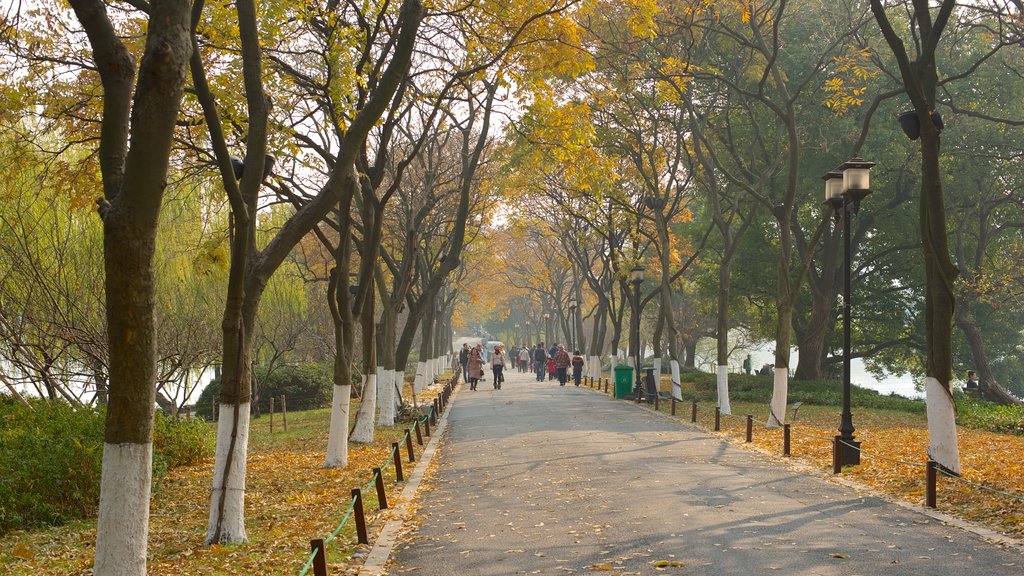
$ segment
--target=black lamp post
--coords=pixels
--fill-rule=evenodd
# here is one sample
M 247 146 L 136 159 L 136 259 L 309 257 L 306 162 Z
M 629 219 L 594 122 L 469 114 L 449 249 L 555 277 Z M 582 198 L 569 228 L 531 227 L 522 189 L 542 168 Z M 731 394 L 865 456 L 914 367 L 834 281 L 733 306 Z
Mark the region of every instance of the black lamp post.
M 641 309 L 640 311 L 641 300 L 640 287 L 643 281 L 643 277 L 645 268 L 638 264 L 632 268 L 630 273 L 633 286 L 634 300 L 634 315 L 633 322 L 635 362 L 634 368 L 636 374 L 635 383 L 634 398 L 636 402 L 640 403 L 642 390 L 640 372 L 641 367 L 640 364 L 641 355 L 640 348 L 640 325 Z
M 576 342 L 575 330 L 576 326 L 575 314 L 577 309 L 577 303 L 574 297 L 568 301 L 570 329 L 570 351 L 573 352 L 576 350 L 575 342 Z
M 521 345 L 522 341 L 520 337 L 520 324 L 516 323 L 514 326 L 514 335 L 515 345 Z
M 548 347 L 553 343 L 551 339 L 551 332 L 550 313 L 544 313 L 545 325 L 545 343 Z
M 858 212 L 861 201 L 870 193 L 870 169 L 876 164 L 856 157 L 824 175 L 826 203 L 834 209 L 836 222 L 843 221 L 844 260 L 843 297 L 843 361 L 842 406 L 841 422 L 833 446 L 833 458 L 839 467 L 860 464 L 860 442 L 855 441 L 851 409 L 851 270 L 852 266 L 851 249 L 851 220 Z
M 531 322 L 532 321 L 528 320 L 525 322 L 526 328 L 526 338 L 528 342 L 532 337 L 531 328 Z M 526 343 L 529 345 L 529 342 Z

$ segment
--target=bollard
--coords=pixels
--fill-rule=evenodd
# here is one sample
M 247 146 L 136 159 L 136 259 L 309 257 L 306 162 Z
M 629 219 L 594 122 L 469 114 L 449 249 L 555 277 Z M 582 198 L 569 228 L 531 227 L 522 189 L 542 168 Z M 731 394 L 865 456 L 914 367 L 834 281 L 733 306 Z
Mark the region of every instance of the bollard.
M 353 509 L 357 533 L 357 539 L 360 544 L 368 544 L 368 538 L 366 526 L 366 521 L 363 506 L 361 492 L 360 488 L 355 488 L 351 491 L 354 503 Z
M 931 508 L 937 508 L 936 496 L 937 486 L 937 462 L 929 460 L 926 465 L 926 507 Z
M 379 509 L 383 510 L 388 508 L 387 497 L 383 476 L 382 472 L 380 468 L 372 468 L 372 472 L 374 475 Z
M 604 389 L 604 393 L 607 394 L 609 393 L 609 378 L 606 378 L 605 381 Z
M 431 420 L 430 416 L 429 416 L 424 419 L 424 432 L 425 436 L 429 437 L 431 436 L 430 427 L 430 420 Z
M 716 406 L 715 413 L 715 420 L 714 431 L 720 431 L 721 411 L 720 407 Z
M 753 415 L 747 415 L 746 424 L 746 431 L 745 442 L 748 443 L 752 442 Z
M 326 557 L 326 551 L 323 539 L 312 539 L 310 542 L 311 550 L 316 553 L 312 566 L 314 576 L 327 576 Z
M 673 397 L 671 400 L 671 415 L 674 416 L 676 415 L 676 399 Z
M 697 420 L 697 413 L 698 405 L 695 399 L 692 403 L 691 422 L 696 424 Z
M 417 440 L 417 442 L 421 447 L 423 444 L 423 439 L 420 428 L 419 424 L 419 420 L 417 420 L 414 426 Z
M 433 409 L 430 414 L 431 418 L 431 422 L 436 428 L 437 422 L 437 416 L 439 409 L 439 402 L 435 397 L 433 404 Z
M 274 431 L 273 421 L 274 411 L 275 406 L 274 405 L 274 398 L 272 395 L 269 399 L 269 429 L 271 435 Z
M 404 480 L 404 475 L 402 467 L 402 463 L 400 447 L 398 442 L 392 442 L 392 457 L 394 462 L 396 475 L 396 481 L 400 482 Z
M 656 411 L 660 411 L 660 404 L 659 402 L 660 394 L 655 393 L 654 396 L 654 401 L 655 409 Z
M 791 456 L 791 435 L 790 424 L 786 423 L 783 427 L 783 456 Z
M 841 471 L 841 467 L 842 457 L 841 452 L 843 448 L 839 436 L 835 436 L 833 442 L 833 473 L 838 475 Z
M 408 454 L 408 460 L 411 464 L 416 461 L 412 442 L 412 437 L 411 433 L 409 429 L 405 429 L 405 441 Z
M 280 397 L 280 405 L 282 420 L 282 426 L 284 431 L 287 431 L 287 418 L 286 399 L 285 395 L 281 394 Z

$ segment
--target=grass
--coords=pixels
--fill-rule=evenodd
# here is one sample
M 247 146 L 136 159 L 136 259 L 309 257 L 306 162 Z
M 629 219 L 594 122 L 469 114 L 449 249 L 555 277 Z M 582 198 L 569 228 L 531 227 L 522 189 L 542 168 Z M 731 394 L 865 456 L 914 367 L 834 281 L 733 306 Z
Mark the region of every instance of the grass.
M 344 469 L 322 469 L 330 416 L 329 409 L 288 413 L 288 430 L 284 432 L 280 415 L 274 418 L 274 434 L 270 433 L 267 415 L 251 420 L 246 491 L 246 522 L 249 542 L 241 545 L 204 547 L 213 461 L 172 469 L 154 492 L 151 507 L 147 573 L 154 575 L 298 574 L 309 557 L 311 538 L 326 538 L 335 530 L 350 505 L 352 488 L 363 488 L 363 500 L 371 533 L 379 517 L 375 489 L 364 490 L 373 478 L 371 468 L 382 467 L 389 456 L 392 442 L 401 442 L 411 421 L 386 428 L 377 427 L 374 443 L 349 447 L 349 466 Z M 91 575 L 96 524 L 93 519 L 40 530 L 12 532 L 0 539 L 0 574 L 28 575 L 42 574 Z M 353 567 L 352 556 L 365 548 L 357 544 L 351 519 L 328 548 L 328 565 L 330 574 L 345 573 Z M 390 502 L 399 496 L 392 465 L 383 470 Z M 428 404 L 441 387 L 418 394 L 418 400 Z M 351 411 L 353 420 L 359 403 L 354 401 Z M 417 458 L 423 448 L 415 446 Z M 402 444 L 403 460 L 408 457 Z

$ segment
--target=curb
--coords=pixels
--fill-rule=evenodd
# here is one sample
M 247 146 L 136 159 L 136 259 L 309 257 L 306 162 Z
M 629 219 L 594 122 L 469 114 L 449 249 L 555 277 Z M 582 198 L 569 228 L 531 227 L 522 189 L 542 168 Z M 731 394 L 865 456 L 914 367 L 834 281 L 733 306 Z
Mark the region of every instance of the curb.
M 388 518 L 376 538 L 362 566 L 358 570 L 356 574 L 370 576 L 383 576 L 387 574 L 387 564 L 390 559 L 399 535 L 407 520 L 412 516 L 414 499 L 417 493 L 447 427 L 449 414 L 462 386 L 460 385 L 454 389 L 447 409 L 439 417 L 437 426 L 420 457 L 416 466 L 402 490 L 397 503 L 388 511 Z

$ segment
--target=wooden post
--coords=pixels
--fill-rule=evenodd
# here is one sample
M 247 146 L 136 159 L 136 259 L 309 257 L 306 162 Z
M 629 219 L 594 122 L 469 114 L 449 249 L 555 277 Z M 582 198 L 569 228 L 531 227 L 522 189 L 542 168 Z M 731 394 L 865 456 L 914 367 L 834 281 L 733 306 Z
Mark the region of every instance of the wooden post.
M 388 508 L 387 496 L 382 472 L 380 468 L 372 468 L 372 472 L 374 475 L 379 509 L 383 510 Z
M 715 420 L 714 431 L 720 431 L 721 411 L 720 407 L 716 406 L 715 413 Z
M 698 405 L 696 400 L 695 399 L 692 403 L 691 422 L 696 424 L 697 420 L 697 413 Z
M 359 543 L 364 544 L 368 544 L 368 536 L 366 526 L 366 522 L 361 493 L 360 488 L 355 488 L 351 491 L 354 503 L 353 509 L 357 533 L 357 538 Z
M 937 464 L 935 461 L 929 460 L 926 465 L 926 507 L 931 508 L 937 508 L 937 500 L 936 496 L 937 488 Z
M 608 394 L 609 390 L 609 380 L 607 377 L 605 380 L 604 393 L 607 394 Z
M 841 452 L 843 448 L 842 444 L 840 440 L 840 436 L 835 436 L 833 442 L 833 474 L 840 474 L 842 467 L 842 456 Z
M 676 399 L 673 397 L 671 400 L 671 415 L 674 416 L 676 415 Z
M 660 411 L 660 401 L 659 403 L 660 396 L 661 395 L 656 392 L 655 391 L 654 398 L 655 411 Z
M 745 442 L 748 443 L 752 442 L 753 415 L 747 415 L 746 422 L 746 433 Z
M 423 444 L 423 439 L 419 424 L 419 420 L 417 420 L 414 425 L 416 437 L 417 438 L 417 442 L 421 447 Z
M 270 433 L 273 434 L 273 423 L 274 407 L 275 409 L 274 402 L 274 398 L 272 395 L 269 399 L 269 425 Z
M 429 437 L 431 436 L 430 427 L 430 421 L 431 419 L 429 415 L 428 417 L 424 418 L 424 432 L 425 436 Z
M 790 424 L 786 423 L 783 427 L 783 456 L 791 456 L 791 433 Z
M 283 394 L 280 397 L 280 406 L 282 418 L 283 431 L 287 431 L 287 421 L 286 398 Z
M 313 539 L 310 541 L 311 549 L 315 554 L 312 566 L 314 576 L 327 576 L 326 557 L 326 551 L 323 539 Z
M 405 441 L 408 454 L 408 461 L 411 463 L 416 461 L 412 441 L 412 437 L 410 429 L 404 429 L 405 435 Z
M 398 442 L 392 442 L 392 458 L 394 462 L 396 474 L 396 481 L 400 482 L 405 480 L 402 467 L 402 461 L 400 448 Z

